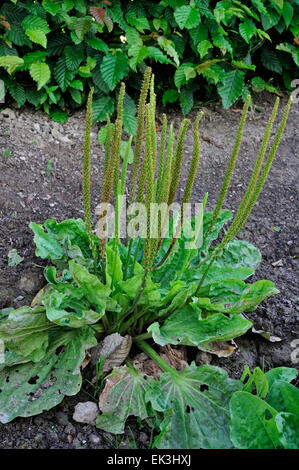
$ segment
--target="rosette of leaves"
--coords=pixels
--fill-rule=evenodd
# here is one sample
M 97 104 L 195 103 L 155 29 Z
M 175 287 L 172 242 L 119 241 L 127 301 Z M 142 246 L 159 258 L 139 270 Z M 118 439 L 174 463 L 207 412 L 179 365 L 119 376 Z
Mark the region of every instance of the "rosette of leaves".
M 244 418 L 234 418 L 245 392 L 240 381 L 230 379 L 224 370 L 207 365 L 196 368 L 194 363 L 178 372 L 161 358 L 154 347 L 179 345 L 213 351 L 212 345 L 241 336 L 252 327 L 252 321 L 245 318 L 244 312 L 253 312 L 264 299 L 278 292 L 271 281 L 263 280 L 252 283 L 245 282 L 254 272 L 261 260 L 260 251 L 248 242 L 234 239 L 246 222 L 266 180 L 286 123 L 290 101 L 287 105 L 267 157 L 265 155 L 278 105 L 278 100 L 270 117 L 248 187 L 234 217 L 230 211 L 222 209 L 229 187 L 240 146 L 250 99 L 246 100 L 233 150 L 215 210 L 211 212 L 205 210 L 207 194 L 204 199 L 199 214 L 190 220 L 181 208 L 179 224 L 171 218 L 168 234 L 163 231 L 168 214 L 162 211 L 157 216 L 156 236 L 152 237 L 153 222 L 151 216 L 152 204 L 156 202 L 167 207 L 176 199 L 184 153 L 184 143 L 189 121 L 183 121 L 174 146 L 174 131 L 164 115 L 160 146 L 156 136 L 154 78 L 147 68 L 139 98 L 136 137 L 129 139 L 121 162 L 122 127 L 124 116 L 125 84 L 121 86 L 115 124 L 108 119 L 105 142 L 105 161 L 100 202 L 108 204 L 113 198 L 117 220 L 122 207 L 119 198 L 130 188 L 129 201 L 143 203 L 147 225 L 144 235 L 119 239 L 117 222 L 110 240 L 102 236 L 100 226 L 108 220 L 106 211 L 99 208 L 97 228 L 94 234 L 91 212 L 90 173 L 90 134 L 92 123 L 92 89 L 88 101 L 83 161 L 83 193 L 85 220 L 69 218 L 59 223 L 50 219 L 43 224 L 31 223 L 37 256 L 51 262 L 45 269 L 46 286 L 36 297 L 31 307 L 0 310 L 0 339 L 4 345 L 4 359 L 0 374 L 0 421 L 6 423 L 18 416 L 34 415 L 59 403 L 65 396 L 77 393 L 81 385 L 80 367 L 85 357 L 85 352 L 105 338 L 105 350 L 111 353 L 116 349 L 109 342 L 111 337 L 125 338 L 125 352 L 107 380 L 108 385 L 100 403 L 101 412 L 96 425 L 111 432 L 122 433 L 127 417 L 133 415 L 148 420 L 162 433 L 158 445 L 162 447 L 191 448 L 230 448 L 244 445 L 235 438 L 235 428 Z M 158 381 L 149 376 L 127 359 L 125 366 L 119 367 L 129 355 L 132 342 L 154 360 L 162 372 Z M 200 159 L 199 114 L 193 125 L 193 152 L 183 196 L 183 203 L 189 203 Z M 296 423 L 286 407 L 276 424 L 281 435 Z M 132 212 L 127 225 L 137 222 L 139 214 Z M 127 171 L 131 145 L 133 155 L 130 176 Z M 218 241 L 221 229 L 230 221 L 226 234 Z M 191 237 L 184 230 L 187 223 L 194 230 Z M 230 433 L 230 412 L 235 425 Z M 181 436 L 176 435 L 178 428 L 183 430 Z

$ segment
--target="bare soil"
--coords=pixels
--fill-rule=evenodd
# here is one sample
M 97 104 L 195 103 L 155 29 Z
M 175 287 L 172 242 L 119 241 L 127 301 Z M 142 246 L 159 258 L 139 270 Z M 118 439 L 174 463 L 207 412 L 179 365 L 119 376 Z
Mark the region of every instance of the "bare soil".
M 73 217 L 83 217 L 81 190 L 81 161 L 84 126 L 84 111 L 77 112 L 64 124 L 55 123 L 44 114 L 28 108 L 23 109 L 7 108 L 0 113 L 0 308 L 11 306 L 16 308 L 29 303 L 44 283 L 43 270 L 45 263 L 35 257 L 32 233 L 29 228 L 30 221 L 41 223 L 49 217 L 59 221 Z M 243 337 L 236 339 L 237 351 L 228 358 L 219 358 L 206 353 L 198 353 L 195 360 L 199 364 L 204 362 L 224 367 L 232 377 L 240 377 L 244 365 L 248 364 L 251 369 L 257 365 L 266 368 L 281 366 L 297 367 L 290 355 L 294 349 L 292 341 L 299 338 L 298 317 L 298 293 L 296 281 L 296 271 L 298 256 L 298 226 L 296 209 L 298 188 L 297 165 L 299 137 L 297 132 L 299 107 L 293 103 L 285 133 L 282 140 L 268 180 L 258 202 L 245 227 L 238 238 L 251 242 L 261 250 L 263 261 L 250 282 L 260 279 L 268 279 L 274 281 L 280 293 L 264 302 L 257 310 L 250 315 L 256 329 L 263 329 L 281 338 L 281 342 L 269 342 L 256 334 L 248 333 Z M 35 417 L 15 419 L 12 423 L 0 426 L 0 448 L 148 448 L 150 439 L 149 429 L 140 425 L 134 420 L 129 420 L 125 435 L 116 438 L 108 433 L 104 433 L 91 426 L 81 425 L 71 419 L 76 402 L 89 400 L 87 384 L 83 381 L 83 388 L 78 396 L 64 399 L 62 403 L 54 409 Z M 204 108 L 205 115 L 200 125 L 201 139 L 201 162 L 192 197 L 194 202 L 200 202 L 208 190 L 208 209 L 212 209 L 220 189 L 240 117 L 237 105 L 226 112 L 217 104 Z M 246 188 L 270 112 L 274 102 L 273 95 L 263 94 L 255 97 L 255 103 L 262 112 L 254 111 L 250 112 L 230 194 L 224 207 L 235 211 Z M 97 142 L 98 125 L 93 129 L 92 170 L 93 209 L 99 201 L 104 155 Z M 15 267 L 8 267 L 8 251 L 15 248 L 24 261 Z M 192 133 L 188 132 L 185 149 L 187 163 L 192 155 Z M 177 110 L 171 109 L 169 115 L 177 128 L 183 118 Z M 187 175 L 188 166 L 185 162 L 182 174 L 182 183 Z M 279 111 L 280 118 L 287 100 L 283 99 Z M 188 117 L 193 121 L 196 114 L 193 110 Z M 158 111 L 157 119 L 165 110 Z

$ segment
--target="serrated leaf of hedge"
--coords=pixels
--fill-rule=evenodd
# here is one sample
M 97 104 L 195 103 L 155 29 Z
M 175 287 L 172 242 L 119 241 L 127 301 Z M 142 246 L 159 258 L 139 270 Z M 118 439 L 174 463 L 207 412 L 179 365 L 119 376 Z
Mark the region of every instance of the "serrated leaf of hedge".
M 51 31 L 46 20 L 35 15 L 27 15 L 22 22 L 22 25 L 25 30 L 37 30 L 41 31 L 45 34 L 49 33 Z
M 51 74 L 49 66 L 45 63 L 41 62 L 37 63 L 35 63 L 31 64 L 29 71 L 31 76 L 33 80 L 37 82 L 38 87 L 36 88 L 39 90 L 47 83 L 50 78 Z
M 244 83 L 244 73 L 238 70 L 233 70 L 225 74 L 224 84 L 218 87 L 218 92 L 222 99 L 223 107 L 226 109 L 230 107 L 236 100 L 241 95 Z
M 128 65 L 127 58 L 122 52 L 118 52 L 113 55 L 111 54 L 104 56 L 102 63 L 100 67 L 102 77 L 105 82 L 108 86 L 110 90 L 113 90 L 117 84 L 126 74 L 128 69 Z
M 29 30 L 29 29 L 25 31 L 25 33 L 29 38 L 32 42 L 42 45 L 45 49 L 47 46 L 47 39 L 46 35 L 43 31 L 39 30 Z

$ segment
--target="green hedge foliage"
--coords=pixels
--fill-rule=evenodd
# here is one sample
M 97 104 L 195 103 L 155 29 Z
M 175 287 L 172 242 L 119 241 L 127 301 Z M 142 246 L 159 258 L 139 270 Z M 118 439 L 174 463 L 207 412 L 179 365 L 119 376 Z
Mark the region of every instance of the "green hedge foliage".
M 141 77 L 146 66 L 151 65 L 156 73 L 157 85 L 163 104 L 179 102 L 184 114 L 189 113 L 197 99 L 205 101 L 221 97 L 224 108 L 230 107 L 239 97 L 244 98 L 251 89 L 275 91 L 279 85 L 291 90 L 291 82 L 296 76 L 299 63 L 298 43 L 299 27 L 299 0 L 226 0 L 222 1 L 204 0 L 169 0 L 157 1 L 135 0 L 128 1 L 114 0 L 93 1 L 85 0 L 12 0 L 4 2 L 0 8 L 0 79 L 4 80 L 6 93 L 10 94 L 20 107 L 28 102 L 50 114 L 55 120 L 64 122 L 67 118 L 67 110 L 84 105 L 90 86 L 95 87 L 94 112 L 94 121 L 102 121 L 115 110 L 114 97 L 121 80 L 126 79 L 129 92 L 126 96 L 124 123 L 126 131 L 134 133 L 136 126 L 134 96 L 140 85 Z

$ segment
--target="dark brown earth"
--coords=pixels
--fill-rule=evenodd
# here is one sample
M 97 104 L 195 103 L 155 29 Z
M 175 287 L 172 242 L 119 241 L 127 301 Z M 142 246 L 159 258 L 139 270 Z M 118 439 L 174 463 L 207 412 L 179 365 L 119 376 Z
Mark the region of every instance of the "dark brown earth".
M 35 257 L 32 233 L 28 226 L 31 221 L 41 223 L 48 218 L 60 220 L 72 217 L 83 217 L 81 190 L 81 160 L 84 123 L 84 111 L 77 112 L 63 125 L 51 121 L 45 114 L 28 109 L 9 108 L 0 112 L 0 308 L 11 306 L 16 308 L 30 303 L 33 297 L 43 285 L 43 267 L 45 263 Z M 257 204 L 239 238 L 248 240 L 261 250 L 263 261 L 250 282 L 265 278 L 274 281 L 280 293 L 264 302 L 257 310 L 250 315 L 256 329 L 263 329 L 281 338 L 280 342 L 271 343 L 251 332 L 236 340 L 238 349 L 230 358 L 219 358 L 200 352 L 196 357 L 197 364 L 206 362 L 223 367 L 234 377 L 240 377 L 244 365 L 248 364 L 252 368 L 258 365 L 266 369 L 279 366 L 298 367 L 291 359 L 292 341 L 299 338 L 298 317 L 298 292 L 296 284 L 296 271 L 298 255 L 298 227 L 296 206 L 298 188 L 297 165 L 299 137 L 297 132 L 299 113 L 298 104 L 293 104 L 286 129 L 268 180 Z M 129 420 L 125 435 L 115 437 L 90 426 L 81 425 L 71 420 L 76 402 L 90 400 L 88 385 L 84 381 L 82 390 L 77 397 L 67 398 L 55 409 L 32 418 L 16 419 L 11 423 L 0 426 L 0 448 L 96 448 L 129 447 L 148 448 L 150 439 L 149 431 L 146 426 L 142 428 L 135 420 Z M 208 210 L 214 206 L 221 185 L 240 117 L 237 104 L 231 110 L 225 111 L 218 105 L 212 105 L 204 109 L 205 116 L 200 125 L 202 140 L 201 162 L 192 197 L 194 202 L 200 202 L 205 192 L 209 191 Z M 235 211 L 245 190 L 274 100 L 273 96 L 265 94 L 254 97 L 255 105 L 264 112 L 250 111 L 245 130 L 245 134 L 226 207 Z M 100 183 L 103 166 L 103 153 L 96 140 L 98 125 L 93 130 L 92 172 L 93 209 L 99 201 Z M 15 267 L 8 267 L 8 251 L 15 248 L 24 261 Z M 192 134 L 188 133 L 185 147 L 186 163 L 192 154 Z M 175 110 L 169 110 L 177 128 L 183 117 Z M 283 98 L 279 113 L 280 118 L 286 102 Z M 186 176 L 188 167 L 185 163 L 182 181 Z M 189 117 L 194 120 L 195 112 L 191 112 Z M 272 264 L 280 260 L 277 267 Z

